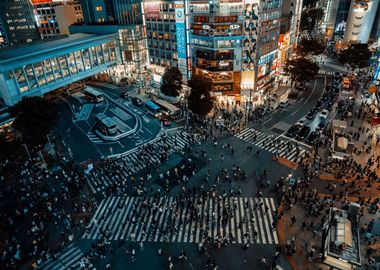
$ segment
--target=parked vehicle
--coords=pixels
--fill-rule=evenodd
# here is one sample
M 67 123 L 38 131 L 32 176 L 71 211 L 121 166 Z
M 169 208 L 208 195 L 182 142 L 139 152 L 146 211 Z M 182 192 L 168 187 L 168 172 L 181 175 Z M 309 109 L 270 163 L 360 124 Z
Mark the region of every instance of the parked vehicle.
M 144 104 L 139 98 L 135 97 L 132 98 L 132 103 L 136 106 L 140 107 L 141 106 Z
M 297 139 L 301 141 L 303 140 L 309 135 L 310 131 L 310 127 L 308 126 L 303 126 L 297 135 Z
M 295 137 L 298 133 L 302 127 L 302 126 L 298 124 L 294 124 L 296 125 L 291 126 L 288 131 L 287 131 L 285 135 L 291 138 Z
M 314 130 L 313 133 L 312 131 L 306 139 L 306 141 L 308 144 L 312 144 L 311 145 L 315 143 L 316 140 L 318 135 L 317 134 Z
M 279 105 L 281 108 L 285 108 L 289 106 L 290 102 L 289 104 L 289 100 L 283 100 L 285 101 L 281 101 L 279 104 Z
M 324 109 L 320 114 L 319 118 L 322 119 L 326 119 L 329 113 L 330 112 L 326 109 Z

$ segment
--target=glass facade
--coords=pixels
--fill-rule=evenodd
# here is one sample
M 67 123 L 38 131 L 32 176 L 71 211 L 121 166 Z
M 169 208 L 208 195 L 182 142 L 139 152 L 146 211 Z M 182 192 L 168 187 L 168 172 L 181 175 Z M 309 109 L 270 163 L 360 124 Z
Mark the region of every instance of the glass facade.
M 45 87 L 48 87 L 68 81 L 70 83 L 75 81 L 75 77 L 83 74 L 84 78 L 88 72 L 96 69 L 95 73 L 107 69 L 110 65 L 115 64 L 121 60 L 119 56 L 119 46 L 116 40 L 80 49 L 74 49 L 68 52 L 56 53 L 56 55 L 48 57 L 42 60 L 32 61 L 26 64 L 20 63 L 20 66 L 15 67 L 12 62 L 12 68 L 8 69 L 1 67 L 7 70 L 3 73 L 6 85 L 17 85 L 16 91 L 21 96 L 38 91 Z M 47 89 L 49 91 L 54 89 Z M 10 91 L 8 92 L 14 92 L 14 90 Z

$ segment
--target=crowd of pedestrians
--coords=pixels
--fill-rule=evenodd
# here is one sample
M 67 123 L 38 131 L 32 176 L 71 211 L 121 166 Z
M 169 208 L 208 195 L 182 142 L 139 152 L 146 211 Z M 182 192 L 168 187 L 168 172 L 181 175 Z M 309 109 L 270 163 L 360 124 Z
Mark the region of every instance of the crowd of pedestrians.
M 5 269 L 18 269 L 25 264 L 30 268 L 36 268 L 40 264 L 75 238 L 75 233 L 79 231 L 87 222 L 92 209 L 92 202 L 83 188 L 84 178 L 79 169 L 73 163 L 62 160 L 49 170 L 37 164 L 36 160 L 19 162 L 5 160 L 0 165 L 2 169 L 0 180 L 0 196 L 1 204 L 0 217 L 1 223 L 0 227 L 2 240 L 0 268 Z

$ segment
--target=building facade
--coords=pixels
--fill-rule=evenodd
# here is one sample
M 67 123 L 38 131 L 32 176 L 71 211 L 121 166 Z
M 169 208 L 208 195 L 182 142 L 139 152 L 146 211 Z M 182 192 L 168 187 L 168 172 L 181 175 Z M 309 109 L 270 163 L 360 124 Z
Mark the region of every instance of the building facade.
M 152 1 L 146 0 L 143 5 L 144 19 L 144 25 L 146 30 L 147 44 L 149 52 L 149 62 L 150 70 L 157 75 L 162 75 L 166 67 L 178 67 L 181 71 L 185 80 L 189 77 L 188 70 L 188 57 L 187 48 L 188 42 L 187 31 L 188 15 L 185 1 Z
M 100 24 L 104 23 L 113 24 L 125 25 L 130 24 L 141 24 L 142 20 L 141 1 L 137 0 L 79 0 L 82 6 L 84 18 L 86 24 Z
M 380 0 L 372 0 L 366 1 L 352 0 L 344 36 L 344 41 L 349 42 L 368 43 L 369 38 L 375 18 L 376 13 L 379 5 Z
M 39 96 L 101 72 L 105 71 L 122 62 L 119 39 L 116 34 L 105 35 L 75 34 L 69 37 L 57 40 L 42 42 L 18 48 L 10 48 L 0 51 L 0 97 L 6 105 L 12 106 L 25 96 Z
M 30 0 L 0 0 L 0 18 L 3 30 L 4 36 L 6 37 L 7 43 L 11 46 L 21 43 L 32 42 L 32 41 L 40 39 L 36 26 L 36 23 L 34 17 L 33 8 Z
M 209 2 L 193 0 L 190 3 L 190 45 L 192 74 L 201 74 L 209 78 L 214 82 L 214 86 L 213 90 L 215 95 L 229 95 L 240 94 L 240 89 L 242 65 L 242 47 L 243 25 L 243 1 L 222 1 Z
M 212 79 L 214 83 L 213 93 L 217 96 L 229 96 L 244 100 L 253 100 L 253 92 L 264 91 L 273 86 L 278 48 L 278 40 L 280 32 L 281 1 L 266 2 L 259 0 L 248 0 L 244 1 L 230 0 L 221 0 L 210 2 L 199 0 L 193 0 L 189 2 L 190 18 L 190 47 L 192 74 L 202 74 Z
M 63 2 L 39 2 L 34 4 L 34 11 L 36 15 L 38 28 L 40 34 L 42 39 L 54 37 L 60 35 L 69 35 L 69 26 L 73 24 L 83 22 L 83 18 L 82 9 L 79 1 L 65 1 Z

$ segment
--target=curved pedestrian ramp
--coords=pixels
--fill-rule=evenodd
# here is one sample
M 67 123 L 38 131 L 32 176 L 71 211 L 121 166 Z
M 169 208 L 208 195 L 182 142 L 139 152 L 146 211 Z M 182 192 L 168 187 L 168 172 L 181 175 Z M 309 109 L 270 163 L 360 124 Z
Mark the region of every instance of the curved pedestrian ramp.
M 71 244 L 62 251 L 58 257 L 50 259 L 42 264 L 38 269 L 41 270 L 57 270 L 78 269 L 87 269 L 89 270 L 96 269 L 84 255 L 82 251 L 77 247 Z
M 163 197 L 159 198 L 147 197 L 120 197 L 114 196 L 103 200 L 97 209 L 84 234 L 81 239 L 100 239 L 104 236 L 110 240 L 144 241 L 159 242 L 182 242 L 186 243 L 215 242 L 219 239 L 232 243 L 279 244 L 277 232 L 272 225 L 277 223 L 273 214 L 276 208 L 273 198 L 233 197 L 213 197 L 204 199 L 200 197 L 193 197 L 182 202 L 173 197 Z
M 248 143 L 277 155 L 280 157 L 296 163 L 300 163 L 305 156 L 307 152 L 305 149 L 303 149 L 291 141 L 286 140 L 281 137 L 277 137 L 260 132 L 251 128 L 247 128 L 234 135 L 235 137 Z

